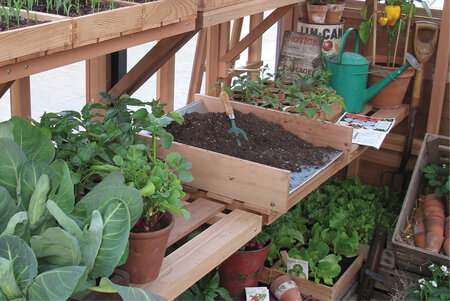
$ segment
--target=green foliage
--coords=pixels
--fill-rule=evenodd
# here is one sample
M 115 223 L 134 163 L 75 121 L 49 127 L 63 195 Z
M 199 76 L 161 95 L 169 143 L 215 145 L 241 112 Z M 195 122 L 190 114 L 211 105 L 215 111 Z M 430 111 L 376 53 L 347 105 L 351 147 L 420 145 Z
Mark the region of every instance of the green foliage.
M 444 265 L 440 266 L 433 264 L 427 268 L 432 272 L 432 276 L 427 278 L 426 279 L 422 278 L 418 280 L 418 284 L 414 287 L 408 289 L 408 299 L 411 300 L 421 300 L 419 301 L 428 300 L 449 300 L 450 296 L 450 283 L 448 275 L 448 267 Z
M 335 179 L 329 180 L 306 197 L 301 203 L 301 213 L 308 219 L 308 223 L 312 225 L 318 222 L 322 227 L 340 230 L 348 235 L 357 235 L 362 243 L 367 245 L 371 243 L 374 228 L 379 223 L 387 228 L 391 228 L 401 208 L 401 202 L 395 193 L 393 200 L 389 201 L 389 191 L 386 186 L 380 192 L 377 187 L 366 185 L 362 185 L 357 177 L 351 177 L 345 180 Z
M 450 171 L 448 167 L 448 158 L 445 163 L 437 165 L 439 164 L 432 163 L 420 169 L 423 173 L 423 175 L 426 180 L 428 193 L 433 193 L 439 196 L 445 196 L 447 199 L 450 198 Z
M 331 71 L 317 71 L 312 75 L 303 75 L 299 73 L 292 73 L 286 74 L 286 70 L 281 68 L 275 76 L 269 73 L 264 74 L 266 68 L 262 68 L 262 76 L 257 75 L 256 81 L 252 81 L 249 75 L 238 75 L 232 82 L 229 94 L 233 94 L 235 100 L 239 100 L 251 104 L 255 104 L 276 109 L 285 109 L 283 105 L 289 105 L 288 110 L 294 113 L 304 113 L 308 118 L 312 118 L 320 111 L 330 114 L 331 112 L 330 104 L 335 103 L 339 103 L 345 108 L 342 98 L 328 85 L 328 79 L 331 75 Z M 278 95 L 284 95 L 285 99 L 281 101 Z
M 199 301 L 228 300 L 233 300 L 225 288 L 219 287 L 219 275 L 217 270 L 212 277 L 208 274 L 201 279 L 195 284 L 177 298 L 176 300 L 180 301 L 185 300 L 194 301 L 198 300 Z
M 0 203 L 3 207 L 0 239 L 0 295 L 10 299 L 18 298 L 37 300 L 65 300 L 74 294 L 85 294 L 87 289 L 96 285 L 97 278 L 109 277 L 126 251 L 131 221 L 130 212 L 136 221 L 142 211 L 142 201 L 138 190 L 123 185 L 123 177 L 119 177 L 115 174 L 106 177 L 91 193 L 97 193 L 95 201 L 81 202 L 74 206 L 75 200 L 73 192 L 68 186 L 72 184 L 67 166 L 64 161 L 45 162 L 37 160 L 35 153 L 40 154 L 39 158 L 49 158 L 54 152 L 46 147 L 50 139 L 45 136 L 35 145 L 24 143 L 20 147 L 10 138 L 18 136 L 5 134 L 3 130 L 8 129 L 14 132 L 22 132 L 29 126 L 21 122 L 13 122 L 14 126 L 0 124 L 3 139 L 2 146 L 7 154 L 18 153 L 20 160 L 0 161 L 2 165 L 15 169 L 18 174 L 2 173 L 0 184 L 14 185 L 9 190 L 0 185 Z M 36 148 L 36 152 L 23 153 L 22 148 Z M 153 298 L 152 294 L 133 288 L 140 294 L 146 294 L 148 298 Z M 92 197 L 87 193 L 86 198 Z M 2 219 L 7 218 L 6 224 Z

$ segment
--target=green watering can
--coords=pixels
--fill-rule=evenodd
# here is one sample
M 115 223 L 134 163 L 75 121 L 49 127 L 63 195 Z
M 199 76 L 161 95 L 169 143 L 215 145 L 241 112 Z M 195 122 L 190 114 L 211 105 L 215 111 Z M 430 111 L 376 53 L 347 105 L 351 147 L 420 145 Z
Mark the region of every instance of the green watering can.
M 403 65 L 396 70 L 392 72 L 371 87 L 366 89 L 369 70 L 369 60 L 358 54 L 359 35 L 357 29 L 349 28 L 343 36 L 338 55 L 333 55 L 326 58 L 326 69 L 331 71 L 332 75 L 329 79 L 329 85 L 336 90 L 336 93 L 344 98 L 345 110 L 350 113 L 358 113 L 363 111 L 365 103 L 371 99 L 386 86 L 393 81 L 410 66 L 417 70 L 421 70 L 419 64 L 413 55 L 407 54 L 407 63 Z M 355 53 L 348 52 L 342 53 L 346 39 L 351 31 L 355 31 L 356 35 Z

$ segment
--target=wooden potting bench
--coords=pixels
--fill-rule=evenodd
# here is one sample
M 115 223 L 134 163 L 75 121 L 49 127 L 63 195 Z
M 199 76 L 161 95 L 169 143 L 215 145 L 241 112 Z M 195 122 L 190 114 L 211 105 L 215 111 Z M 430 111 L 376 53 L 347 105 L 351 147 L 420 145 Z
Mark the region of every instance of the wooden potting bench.
M 167 110 L 173 110 L 173 89 L 166 83 L 173 82 L 174 68 L 174 54 L 199 31 L 196 53 L 187 103 L 193 101 L 195 93 L 200 92 L 201 80 L 204 71 L 207 87 L 219 80 L 228 80 L 239 71 L 234 68 L 234 62 L 244 49 L 249 48 L 249 58 L 244 70 L 261 67 L 261 36 L 267 29 L 281 18 L 283 29 L 292 29 L 296 21 L 295 14 L 297 0 L 161 0 L 144 4 L 134 5 L 120 10 L 99 14 L 99 17 L 62 18 L 56 22 L 39 25 L 40 27 L 0 33 L 0 97 L 11 87 L 11 114 L 28 119 L 31 114 L 30 103 L 30 75 L 80 61 L 86 60 L 87 101 L 98 102 L 97 91 L 105 91 L 118 97 L 122 93 L 132 94 L 159 69 L 158 96 L 168 102 Z M 156 281 L 138 286 L 170 299 L 174 299 L 261 231 L 262 224 L 270 224 L 283 213 L 264 209 L 213 193 L 187 187 L 186 209 L 193 215 L 188 221 L 178 216 L 168 244 L 176 243 L 203 224 L 211 224 L 209 228 L 171 253 L 164 260 L 160 275 Z M 133 46 L 157 40 L 157 44 L 124 76 L 112 86 L 110 75 L 110 54 Z M 324 173 L 318 175 L 319 179 L 296 195 L 292 202 L 292 206 L 338 171 L 349 165 L 348 174 L 356 174 L 358 166 L 358 159 L 368 148 L 349 144 L 349 156 L 334 165 Z M 372 116 L 383 117 L 396 117 L 397 124 L 408 115 L 408 105 L 403 105 L 395 110 L 379 110 Z M 242 19 L 250 15 L 250 33 L 241 40 Z M 448 0 L 445 0 L 444 18 L 446 25 L 447 43 L 442 43 L 443 52 L 448 51 Z M 439 102 L 437 98 L 433 116 L 440 120 Z M 444 90 L 442 80 L 437 80 L 437 94 Z M 272 13 L 264 19 L 262 12 L 273 9 Z M 442 55 L 439 60 L 447 59 L 448 66 L 448 56 Z

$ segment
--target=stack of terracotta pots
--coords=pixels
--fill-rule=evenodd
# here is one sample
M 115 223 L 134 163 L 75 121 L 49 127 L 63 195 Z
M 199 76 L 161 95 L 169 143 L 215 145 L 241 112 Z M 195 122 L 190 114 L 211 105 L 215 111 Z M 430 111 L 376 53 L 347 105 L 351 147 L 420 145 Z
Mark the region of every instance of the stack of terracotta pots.
M 445 238 L 446 242 L 444 245 L 444 252 L 448 255 L 449 242 L 450 242 L 449 238 L 450 232 L 448 228 L 450 227 L 449 223 L 450 221 L 449 217 L 445 218 L 445 213 L 444 206 L 439 197 L 433 194 L 423 196 L 423 205 L 416 208 L 415 213 L 414 238 L 414 242 L 416 246 L 436 253 L 440 251 Z M 444 228 L 446 229 L 444 238 Z

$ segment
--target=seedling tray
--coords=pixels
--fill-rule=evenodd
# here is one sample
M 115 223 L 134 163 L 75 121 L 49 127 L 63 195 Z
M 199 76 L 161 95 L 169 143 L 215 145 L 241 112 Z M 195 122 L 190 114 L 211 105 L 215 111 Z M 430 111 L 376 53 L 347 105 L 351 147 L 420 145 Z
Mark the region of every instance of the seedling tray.
M 174 142 L 169 150 L 159 149 L 160 154 L 163 158 L 170 152 L 177 152 L 189 159 L 193 166 L 191 171 L 195 180 L 188 185 L 203 190 L 269 210 L 284 213 L 301 199 L 308 194 L 336 172 L 345 166 L 348 160 L 351 144 L 352 128 L 340 126 L 328 122 L 313 120 L 287 113 L 267 109 L 232 101 L 231 103 L 233 108 L 244 113 L 253 113 L 258 117 L 282 125 L 285 130 L 316 146 L 329 146 L 337 150 L 329 159 L 328 163 L 318 168 L 311 168 L 295 175 L 291 171 L 272 167 L 180 143 Z M 198 95 L 198 101 L 176 111 L 185 114 L 189 112 L 224 112 L 222 104 L 218 98 Z

